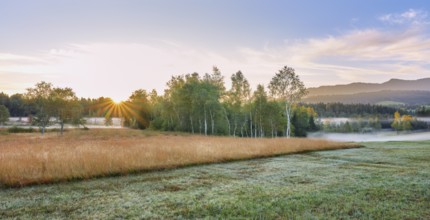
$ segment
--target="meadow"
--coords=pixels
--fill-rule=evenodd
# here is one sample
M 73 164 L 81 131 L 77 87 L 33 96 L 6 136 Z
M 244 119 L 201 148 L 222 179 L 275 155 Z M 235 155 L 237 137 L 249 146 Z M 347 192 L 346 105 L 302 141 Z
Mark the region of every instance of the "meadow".
M 36 133 L 14 134 L 0 135 L 0 184 L 7 186 L 21 186 L 91 178 L 97 177 L 163 169 L 200 164 L 221 162 L 279 155 L 293 153 L 320 150 L 327 150 L 360 147 L 360 145 L 354 144 L 332 142 L 323 140 L 315 140 L 295 138 L 288 139 L 284 138 L 266 139 L 222 137 L 209 137 L 183 134 L 151 132 L 127 129 L 92 129 L 90 130 L 70 130 L 63 135 L 53 132 L 42 135 Z
M 44 185 L 34 185 L 21 188 L 0 188 L 0 219 L 44 219 L 48 218 L 89 219 L 172 219 L 220 218 L 297 219 L 428 219 L 430 215 L 430 141 L 419 142 L 392 142 L 364 143 L 365 147 L 330 151 L 318 151 L 248 160 L 194 166 L 128 175 Z

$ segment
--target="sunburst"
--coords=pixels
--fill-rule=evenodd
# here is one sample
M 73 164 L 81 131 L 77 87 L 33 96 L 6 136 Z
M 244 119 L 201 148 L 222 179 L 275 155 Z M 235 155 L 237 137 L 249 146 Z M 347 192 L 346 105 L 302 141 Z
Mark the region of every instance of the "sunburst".
M 104 117 L 108 118 L 112 117 L 129 118 L 133 118 L 138 121 L 140 122 L 144 122 L 145 121 L 141 115 L 139 114 L 138 109 L 141 107 L 135 103 L 133 103 L 129 101 L 122 101 L 114 100 L 110 98 L 107 98 L 104 102 L 97 104 L 97 105 L 93 107 L 98 110 L 99 114 L 100 115 L 104 115 Z

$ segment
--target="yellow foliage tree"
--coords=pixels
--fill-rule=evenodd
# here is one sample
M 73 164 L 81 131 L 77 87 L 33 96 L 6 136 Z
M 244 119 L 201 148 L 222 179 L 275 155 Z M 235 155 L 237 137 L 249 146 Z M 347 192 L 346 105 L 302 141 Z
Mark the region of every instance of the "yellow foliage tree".
M 407 131 L 412 129 L 412 125 L 411 120 L 412 122 L 413 118 L 411 115 L 405 115 L 401 116 L 399 112 L 397 110 L 394 115 L 394 119 L 391 125 L 391 127 L 395 129 L 397 132 L 402 131 Z

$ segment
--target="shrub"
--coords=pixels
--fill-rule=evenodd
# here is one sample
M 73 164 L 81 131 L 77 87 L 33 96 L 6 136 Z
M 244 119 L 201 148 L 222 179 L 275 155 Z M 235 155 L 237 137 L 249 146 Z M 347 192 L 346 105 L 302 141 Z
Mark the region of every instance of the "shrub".
M 0 125 L 2 125 L 6 123 L 9 119 L 10 115 L 9 111 L 4 105 L 0 105 Z
M 31 128 L 16 127 L 15 125 L 14 127 L 8 128 L 7 131 L 9 133 L 32 133 L 36 131 L 36 130 L 30 127 Z

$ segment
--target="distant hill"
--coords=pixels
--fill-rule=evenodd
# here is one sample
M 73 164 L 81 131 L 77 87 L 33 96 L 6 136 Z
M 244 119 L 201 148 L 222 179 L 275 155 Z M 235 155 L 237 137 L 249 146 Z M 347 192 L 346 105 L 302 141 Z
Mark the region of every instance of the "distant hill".
M 309 93 L 307 97 L 317 96 L 332 95 L 341 95 L 361 93 L 382 91 L 386 90 L 401 91 L 407 90 L 412 91 L 430 91 L 430 78 L 422 78 L 424 79 L 410 80 L 392 79 L 386 82 L 380 84 L 376 83 L 353 83 L 344 85 L 322 86 L 315 88 L 308 88 Z
M 367 93 L 362 93 L 343 95 L 334 95 L 316 96 L 305 98 L 304 101 L 310 103 L 320 103 L 318 102 L 329 103 L 338 102 L 352 104 L 350 103 L 380 104 L 386 102 L 392 102 L 401 103 L 409 105 L 419 105 L 430 104 L 430 91 L 386 91 L 371 92 Z
M 366 103 L 375 104 L 395 102 L 410 105 L 415 105 L 430 104 L 430 78 L 422 78 L 424 79 L 412 80 L 408 80 L 392 79 L 386 82 L 380 84 L 374 83 L 353 83 L 345 85 L 323 86 L 316 88 L 309 88 L 309 94 L 304 99 L 305 102 L 312 103 L 324 102 L 325 103 L 333 102 L 350 103 Z

